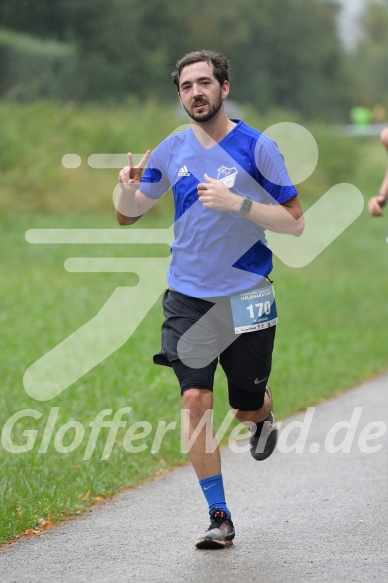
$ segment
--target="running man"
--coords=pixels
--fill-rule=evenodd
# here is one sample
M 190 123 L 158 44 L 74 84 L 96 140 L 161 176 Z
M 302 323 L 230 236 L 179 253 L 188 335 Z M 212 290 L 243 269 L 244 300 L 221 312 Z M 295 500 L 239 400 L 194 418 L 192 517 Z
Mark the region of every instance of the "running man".
M 206 429 L 213 407 L 213 379 L 218 362 L 222 367 L 228 384 L 229 403 L 236 418 L 251 428 L 250 446 L 253 459 L 264 460 L 274 452 L 278 432 L 272 410 L 272 395 L 268 386 L 277 318 L 270 274 L 272 267 L 272 254 L 266 243 L 265 229 L 299 237 L 304 228 L 302 211 L 296 190 L 287 173 L 283 158 L 274 142 L 242 121 L 228 118 L 224 110 L 224 102 L 230 92 L 228 61 L 222 54 L 207 50 L 187 54 L 178 61 L 172 75 L 181 104 L 191 119 L 191 129 L 176 133 L 164 140 L 153 152 L 149 150 L 136 168 L 129 153 L 129 165 L 119 172 L 119 191 L 115 203 L 117 220 L 122 225 L 133 224 L 172 186 L 175 207 L 174 240 L 171 250 L 172 257 L 167 276 L 169 286 L 163 297 L 162 349 L 154 358 L 154 363 L 171 366 L 179 382 L 186 418 L 185 431 L 187 440 L 196 435 L 189 449 L 189 455 L 209 508 L 210 526 L 194 540 L 197 548 L 222 548 L 232 544 L 235 530 L 225 498 L 219 448 L 208 448 Z M 143 176 L 142 168 L 148 163 Z
M 383 214 L 382 210 L 386 203 L 388 199 L 388 169 L 385 175 L 378 195 L 371 197 L 368 203 L 368 209 L 369 213 L 373 216 L 382 216 Z M 380 139 L 388 154 L 388 127 L 383 129 L 380 135 Z

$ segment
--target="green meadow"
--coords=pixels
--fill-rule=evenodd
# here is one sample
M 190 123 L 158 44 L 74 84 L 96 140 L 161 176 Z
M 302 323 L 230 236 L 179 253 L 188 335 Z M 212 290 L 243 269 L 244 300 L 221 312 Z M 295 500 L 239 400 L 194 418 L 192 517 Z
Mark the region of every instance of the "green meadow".
M 181 450 L 179 391 L 172 370 L 152 365 L 152 356 L 160 347 L 161 296 L 132 336 L 120 348 L 51 401 L 38 401 L 28 396 L 23 386 L 23 374 L 34 362 L 94 317 L 117 288 L 137 284 L 129 273 L 69 273 L 63 266 L 68 257 L 163 257 L 166 251 L 157 245 L 30 244 L 24 236 L 29 229 L 117 229 L 111 197 L 117 178 L 117 169 L 90 169 L 87 158 L 94 153 L 145 152 L 185 122 L 170 110 L 136 102 L 102 108 L 39 102 L 25 106 L 8 103 L 0 104 L 0 212 L 1 251 L 0 322 L 0 427 L 6 427 L 0 447 L 0 543 L 42 529 L 83 511 L 92 504 L 189 460 Z M 279 317 L 271 381 L 278 419 L 346 390 L 387 370 L 387 268 L 388 264 L 387 219 L 372 219 L 365 209 L 356 221 L 308 266 L 294 270 L 275 258 L 274 279 Z M 347 181 L 359 187 L 366 200 L 377 192 L 388 162 L 377 138 L 349 139 L 316 123 L 307 126 L 318 142 L 320 157 L 316 171 L 299 187 L 303 208 L 308 208 L 334 184 Z M 168 194 L 134 228 L 165 228 L 172 223 L 172 206 Z M 217 429 L 228 411 L 225 383 L 221 369 L 216 376 L 214 425 Z M 98 414 L 107 409 L 105 420 L 110 420 L 122 408 L 124 427 L 118 427 L 113 440 L 106 426 L 93 438 L 93 422 Z M 248 108 L 244 119 L 262 130 L 278 121 L 291 121 L 286 112 L 276 112 L 265 120 Z M 61 162 L 67 152 L 81 156 L 81 166 L 73 169 L 64 168 Z M 19 418 L 10 429 L 10 417 L 24 411 Z M 159 431 L 171 424 L 159 444 Z M 10 452 L 10 439 L 14 447 L 29 451 Z M 130 317 L 130 305 L 122 317 Z M 71 451 L 75 437 L 80 443 Z M 222 440 L 226 445 L 229 431 Z

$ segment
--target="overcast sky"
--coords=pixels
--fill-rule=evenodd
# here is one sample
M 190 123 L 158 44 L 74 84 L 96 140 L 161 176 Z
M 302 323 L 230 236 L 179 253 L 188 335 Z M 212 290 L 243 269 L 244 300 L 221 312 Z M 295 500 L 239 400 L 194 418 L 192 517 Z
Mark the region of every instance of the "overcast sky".
M 341 37 L 346 45 L 350 47 L 354 46 L 358 38 L 358 29 L 356 23 L 357 18 L 365 5 L 367 0 L 336 0 L 342 7 L 342 11 L 339 20 L 339 29 Z

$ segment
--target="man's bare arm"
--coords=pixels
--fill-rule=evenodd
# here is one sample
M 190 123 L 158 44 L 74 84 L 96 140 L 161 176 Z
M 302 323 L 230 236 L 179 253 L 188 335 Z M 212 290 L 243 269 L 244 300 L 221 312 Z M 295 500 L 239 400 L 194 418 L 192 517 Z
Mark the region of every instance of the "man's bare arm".
M 124 167 L 119 173 L 118 185 L 115 190 L 114 200 L 115 210 L 115 214 L 119 224 L 123 226 L 133 224 L 156 202 L 145 196 L 138 188 L 140 183 L 143 170 L 152 152 L 148 150 L 138 165 L 134 165 L 132 153 L 128 153 L 128 166 Z
M 382 216 L 383 214 L 382 210 L 386 204 L 388 200 L 388 170 L 387 170 L 383 179 L 383 181 L 379 191 L 379 194 L 370 198 L 368 202 L 368 209 L 369 213 L 373 216 Z M 382 130 L 380 136 L 380 140 L 388 154 L 388 126 Z
M 299 201 L 299 197 L 296 195 L 283 204 L 268 204 L 252 201 L 252 205 L 249 212 L 244 216 L 249 220 L 271 231 L 299 236 L 303 233 L 304 225 L 303 211 Z M 205 207 L 223 211 L 231 211 L 239 213 L 242 205 L 242 197 L 230 191 L 221 181 L 211 178 L 205 173 L 205 177 L 208 182 L 198 184 L 198 191 L 199 199 Z

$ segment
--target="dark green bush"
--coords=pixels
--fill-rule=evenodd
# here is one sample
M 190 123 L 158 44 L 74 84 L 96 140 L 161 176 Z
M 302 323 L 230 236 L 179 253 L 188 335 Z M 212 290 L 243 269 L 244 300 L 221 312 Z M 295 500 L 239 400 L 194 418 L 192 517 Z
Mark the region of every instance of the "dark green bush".
M 64 101 L 68 101 L 75 96 L 77 81 L 77 64 L 75 47 L 70 44 L 53 41 L 44 41 L 31 36 L 0 29 L 0 97 L 25 101 L 41 98 L 49 98 Z

